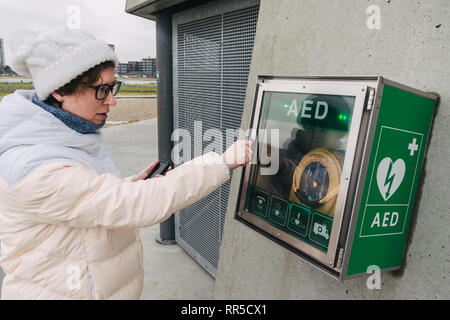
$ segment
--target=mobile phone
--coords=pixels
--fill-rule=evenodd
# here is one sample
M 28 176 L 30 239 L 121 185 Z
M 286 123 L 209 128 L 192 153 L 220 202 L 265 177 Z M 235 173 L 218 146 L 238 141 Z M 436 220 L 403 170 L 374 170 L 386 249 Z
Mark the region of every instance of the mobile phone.
M 149 174 L 145 179 L 146 180 L 155 177 L 157 174 L 164 175 L 167 171 L 170 166 L 170 164 L 165 162 L 158 162 L 154 168 L 153 168 Z

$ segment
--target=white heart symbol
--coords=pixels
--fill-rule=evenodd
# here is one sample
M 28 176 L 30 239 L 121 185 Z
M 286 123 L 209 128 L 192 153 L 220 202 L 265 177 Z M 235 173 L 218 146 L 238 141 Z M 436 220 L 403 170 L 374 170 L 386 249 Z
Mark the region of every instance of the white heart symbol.
M 385 201 L 386 201 L 393 195 L 400 185 L 403 180 L 405 172 L 405 162 L 401 159 L 396 160 L 394 164 L 391 158 L 388 157 L 383 159 L 380 163 L 378 167 L 377 174 L 377 182 L 379 190 L 381 194 Z

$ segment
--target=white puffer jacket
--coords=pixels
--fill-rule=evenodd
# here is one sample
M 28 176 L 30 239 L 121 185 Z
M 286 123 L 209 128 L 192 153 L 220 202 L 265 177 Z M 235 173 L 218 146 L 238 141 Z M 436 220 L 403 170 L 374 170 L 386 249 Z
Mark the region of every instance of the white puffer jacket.
M 6 274 L 2 286 L 2 299 L 139 299 L 143 285 L 142 244 L 139 237 L 139 228 L 162 222 L 175 212 L 201 199 L 219 187 L 230 178 L 230 173 L 227 166 L 218 154 L 211 153 L 185 163 L 171 171 L 161 178 L 135 182 L 122 178 L 101 143 L 101 133 L 81 135 L 66 126 L 52 115 L 31 102 L 31 92 L 17 92 L 4 98 L 0 104 L 0 216 L 1 266 Z

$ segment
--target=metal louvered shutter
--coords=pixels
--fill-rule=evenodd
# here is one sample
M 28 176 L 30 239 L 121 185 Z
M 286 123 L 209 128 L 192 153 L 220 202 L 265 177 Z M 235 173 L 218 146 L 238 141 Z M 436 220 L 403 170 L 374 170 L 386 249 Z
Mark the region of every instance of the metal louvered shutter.
M 176 30 L 176 55 L 174 55 L 176 99 L 174 114 L 174 129 L 187 129 L 192 136 L 191 151 L 192 158 L 202 154 L 206 146 L 215 146 L 217 150 L 226 150 L 234 141 L 226 141 L 226 129 L 239 130 L 241 121 L 258 15 L 259 6 L 252 6 L 177 25 Z M 230 186 L 230 181 L 207 197 L 176 214 L 175 220 L 176 242 L 214 277 L 217 267 Z M 219 129 L 222 134 L 222 141 L 202 141 L 203 133 L 209 129 Z M 201 132 L 201 135 L 195 135 L 194 131 Z

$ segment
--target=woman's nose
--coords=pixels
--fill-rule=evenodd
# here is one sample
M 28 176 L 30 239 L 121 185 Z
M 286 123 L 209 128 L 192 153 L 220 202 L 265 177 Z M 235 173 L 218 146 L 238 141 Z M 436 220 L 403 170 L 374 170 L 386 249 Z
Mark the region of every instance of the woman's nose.
M 115 99 L 111 91 L 108 94 L 108 95 L 104 101 L 106 101 L 104 102 L 110 106 L 115 106 L 117 104 Z

